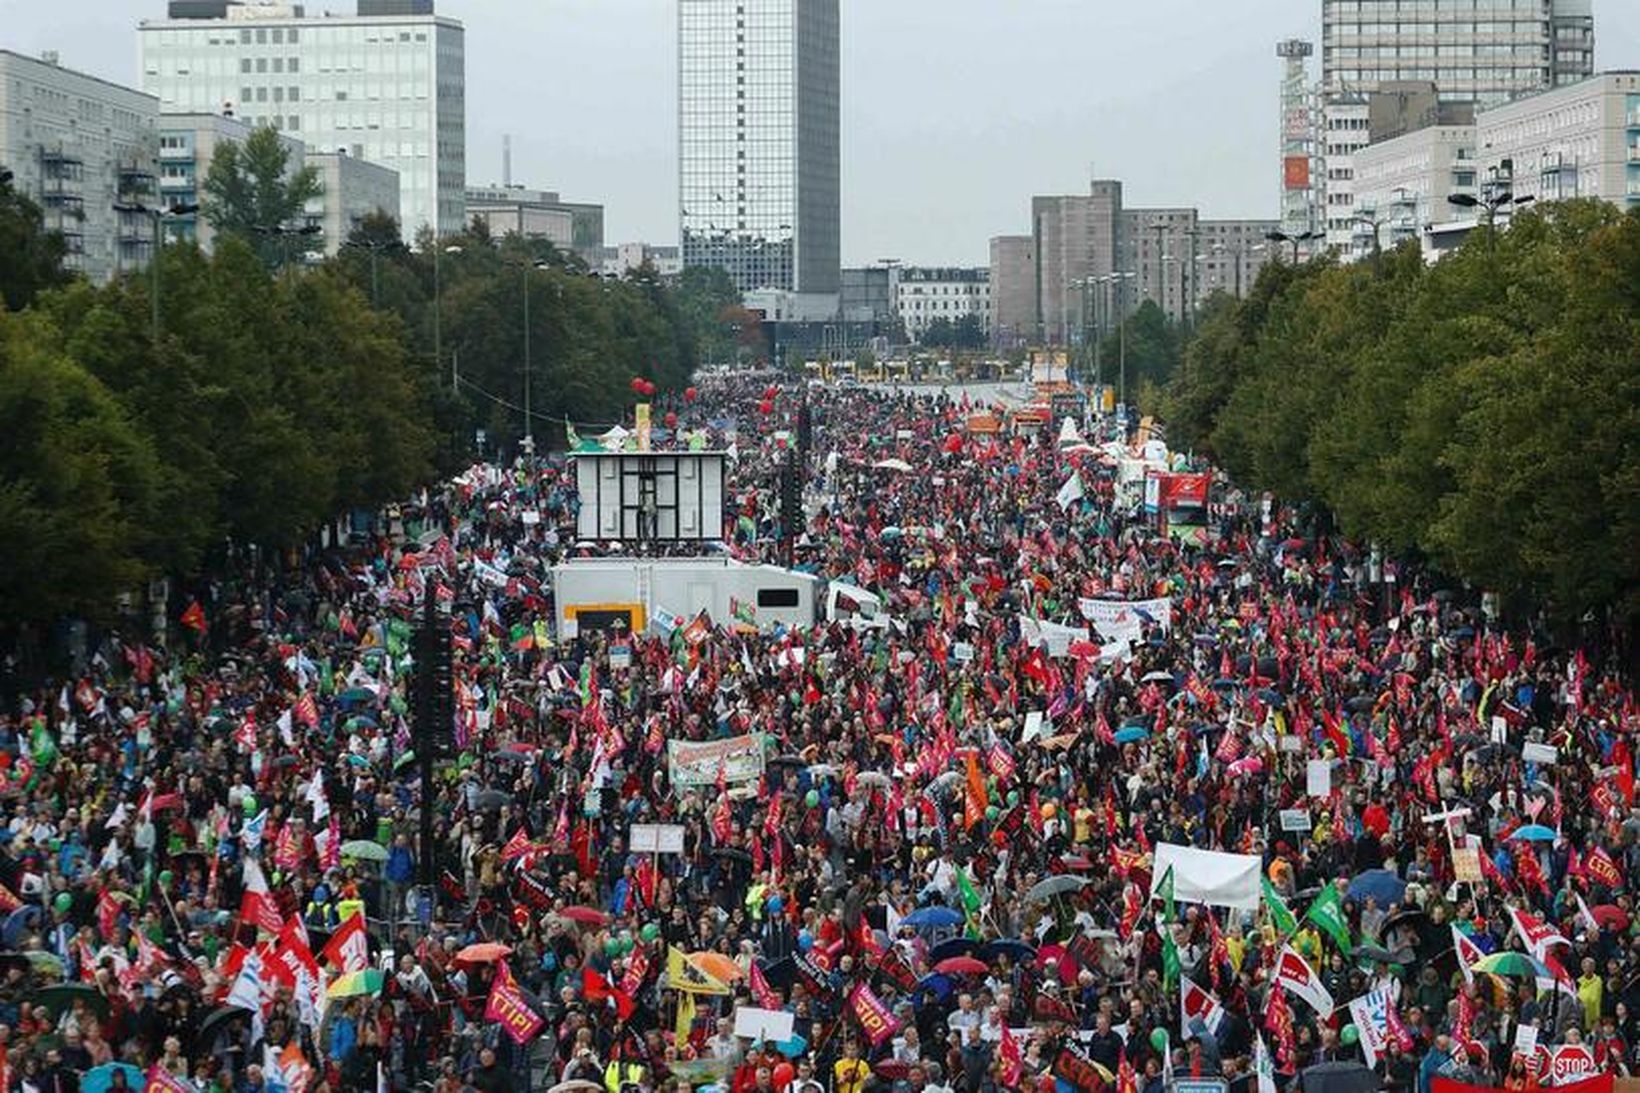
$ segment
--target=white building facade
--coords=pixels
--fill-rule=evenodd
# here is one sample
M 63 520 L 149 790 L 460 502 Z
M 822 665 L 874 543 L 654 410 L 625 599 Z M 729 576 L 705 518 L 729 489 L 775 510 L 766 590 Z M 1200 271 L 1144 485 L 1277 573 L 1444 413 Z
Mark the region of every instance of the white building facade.
M 405 5 L 403 11 L 427 14 L 308 16 L 300 4 L 228 3 L 173 6 L 172 12 L 204 16 L 142 21 L 139 30 L 143 88 L 168 112 L 221 114 L 227 110 L 255 125 L 268 124 L 305 142 L 314 152 L 346 151 L 351 157 L 385 165 L 399 172 L 402 232 L 409 241 L 423 225 L 435 225 L 441 234 L 458 233 L 464 226 L 465 143 L 464 30 L 460 21 L 431 14 L 431 5 Z
M 1354 156 L 1355 222 L 1345 257 L 1360 258 L 1373 252 L 1375 236 L 1378 245 L 1387 250 L 1411 238 L 1427 248 L 1430 226 L 1451 220 L 1458 210 L 1447 199 L 1453 194 L 1477 195 L 1476 131 L 1474 126 L 1431 126 L 1361 148 Z
M 325 255 L 335 255 L 354 230 L 368 217 L 381 213 L 399 220 L 399 175 L 390 168 L 338 152 L 308 152 L 304 158 L 307 166 L 314 168 L 324 191 L 310 202 L 307 209 L 308 218 L 321 227 Z
M 976 316 L 988 338 L 991 320 L 990 271 L 985 267 L 968 268 L 936 267 L 904 267 L 899 270 L 895 291 L 895 312 L 903 323 L 907 334 L 911 339 L 919 341 L 932 323 L 943 318 L 953 325 L 968 316 Z
M 65 266 L 101 283 L 118 272 L 143 267 L 152 251 L 153 223 L 145 213 L 119 210 L 116 206 L 150 206 L 154 203 L 157 101 L 151 95 L 60 66 L 55 53 L 37 59 L 0 49 L 0 166 L 12 172 L 12 187 L 40 205 L 46 229 L 61 232 L 66 244 Z
M 1480 112 L 1475 121 L 1480 171 L 1508 175 L 1515 197 L 1531 197 L 1537 202 L 1591 196 L 1628 208 L 1640 202 L 1640 71 L 1605 72 L 1582 82 Z

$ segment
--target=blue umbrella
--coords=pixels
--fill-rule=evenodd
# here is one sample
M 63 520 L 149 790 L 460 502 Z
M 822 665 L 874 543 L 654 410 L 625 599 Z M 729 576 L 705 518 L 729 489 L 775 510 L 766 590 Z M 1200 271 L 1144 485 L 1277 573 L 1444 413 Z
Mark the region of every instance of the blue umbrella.
M 919 929 L 934 929 L 955 926 L 963 921 L 962 914 L 948 907 L 937 905 L 917 909 L 902 919 L 900 924 Z
M 36 927 L 41 916 L 41 907 L 30 904 L 19 907 L 8 915 L 0 929 L 0 937 L 8 949 L 20 948 L 21 940 L 25 934 Z
M 1361 900 L 1371 896 L 1381 908 L 1402 902 L 1407 883 L 1389 870 L 1375 869 L 1361 873 L 1351 880 L 1347 892 L 1349 898 Z
M 789 1058 L 795 1058 L 802 1055 L 808 1049 L 808 1042 L 805 1037 L 795 1034 L 789 1039 L 775 1043 L 776 1049 L 783 1055 Z
M 1539 842 L 1552 842 L 1557 837 L 1553 829 L 1541 824 L 1527 824 L 1517 829 L 1509 835 L 1509 839 Z
M 111 1088 L 116 1071 L 124 1072 L 127 1087 L 134 1090 L 143 1090 L 146 1085 L 146 1080 L 141 1070 L 132 1064 L 120 1062 L 112 1062 L 87 1070 L 81 1079 L 80 1088 L 83 1093 L 104 1093 Z
M 1117 731 L 1114 735 L 1115 742 L 1119 744 L 1125 744 L 1142 740 L 1148 739 L 1149 733 L 1146 729 L 1135 726 L 1128 726 Z
M 983 959 L 992 960 L 1000 956 L 1006 956 L 1020 963 L 1031 962 L 1037 958 L 1037 949 L 1021 939 L 998 939 L 988 942 L 979 948 L 978 956 Z
M 917 982 L 914 993 L 920 993 L 927 992 L 933 995 L 936 1000 L 943 1000 L 952 993 L 953 986 L 950 978 L 942 974 L 934 973 L 926 976 Z
M 1228 677 L 1220 677 L 1212 682 L 1211 687 L 1216 690 L 1234 690 L 1242 685 L 1240 680 Z
M 1272 689 L 1268 688 L 1263 688 L 1254 692 L 1256 697 L 1261 701 L 1269 705 L 1279 707 L 1284 705 L 1284 697 L 1280 694 Z
M 952 937 L 940 942 L 929 950 L 927 961 L 929 965 L 936 964 L 948 958 L 973 954 L 980 946 L 977 941 L 964 937 Z

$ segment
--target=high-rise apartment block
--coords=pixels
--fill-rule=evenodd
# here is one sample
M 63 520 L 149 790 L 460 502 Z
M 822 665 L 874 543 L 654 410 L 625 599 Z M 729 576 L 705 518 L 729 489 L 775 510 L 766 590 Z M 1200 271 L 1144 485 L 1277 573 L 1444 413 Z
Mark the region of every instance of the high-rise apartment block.
M 147 215 L 133 209 L 154 204 L 157 102 L 152 96 L 61 66 L 54 52 L 37 59 L 0 49 L 0 167 L 12 172 L 11 186 L 41 206 L 45 228 L 62 233 L 66 246 L 65 265 L 100 283 L 120 271 L 142 267 L 152 252 L 153 224 Z
M 684 265 L 723 267 L 743 292 L 767 290 L 802 295 L 838 295 L 840 275 L 839 26 L 838 0 L 678 0 L 680 237 Z
M 1369 97 L 1395 84 L 1433 83 L 1438 101 L 1472 103 L 1481 109 L 1540 91 L 1581 81 L 1593 73 L 1594 30 L 1591 0 L 1322 0 L 1321 139 L 1325 169 L 1327 244 L 1349 249 L 1357 233 L 1353 157 L 1364 146 L 1391 134 L 1372 133 Z
M 989 283 L 992 339 L 997 345 L 1075 345 L 1134 311 L 1143 301 L 1152 301 L 1175 321 L 1186 321 L 1215 290 L 1246 294 L 1262 265 L 1278 252 L 1264 237 L 1278 228 L 1279 221 L 1262 219 L 1204 220 L 1194 207 L 1125 207 L 1121 181 L 1095 178 L 1086 194 L 1037 196 L 1032 199 L 1032 235 L 992 238 Z
M 303 141 L 312 152 L 338 152 L 395 169 L 399 175 L 401 226 L 407 240 L 424 225 L 435 225 L 440 233 L 458 233 L 464 226 L 465 143 L 464 30 L 460 21 L 434 14 L 431 0 L 359 0 L 357 15 L 307 14 L 302 4 L 206 0 L 172 0 L 166 19 L 145 20 L 139 26 L 142 84 L 166 112 L 230 113 L 255 125 L 267 124 Z

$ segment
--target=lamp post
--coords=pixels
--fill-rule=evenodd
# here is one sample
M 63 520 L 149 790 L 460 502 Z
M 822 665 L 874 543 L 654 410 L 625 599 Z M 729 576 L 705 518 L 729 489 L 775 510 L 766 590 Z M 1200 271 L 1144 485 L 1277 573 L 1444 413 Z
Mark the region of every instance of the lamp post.
M 153 235 L 152 252 L 150 258 L 151 298 L 151 338 L 157 348 L 160 340 L 161 324 L 160 289 L 161 285 L 160 260 L 164 242 L 162 225 L 165 220 L 196 213 L 200 206 L 196 203 L 180 203 L 164 208 L 154 208 L 139 202 L 115 202 L 112 207 L 119 212 L 142 214 L 150 218 Z M 6 171 L 0 178 L 0 182 L 9 182 L 12 173 Z
M 370 259 L 372 294 L 372 308 L 379 310 L 380 305 L 379 294 L 378 256 L 382 251 L 396 249 L 403 246 L 402 242 L 396 239 L 390 240 L 363 240 L 349 239 L 342 243 L 343 247 L 366 250 L 370 253 Z
M 1489 253 L 1493 248 L 1495 237 L 1495 221 L 1498 210 L 1512 204 L 1516 210 L 1533 201 L 1534 197 L 1530 195 L 1517 197 L 1507 189 L 1479 197 L 1468 194 L 1450 194 L 1446 200 L 1453 205 L 1464 208 L 1476 208 L 1484 211 L 1484 221 L 1487 232 L 1487 244 Z
M 1312 230 L 1294 234 L 1289 234 L 1278 230 L 1266 233 L 1265 238 L 1275 243 L 1290 243 L 1292 247 L 1292 261 L 1296 265 L 1298 261 L 1298 252 L 1300 244 L 1323 237 L 1323 233 Z
M 526 260 L 518 263 L 521 274 L 523 328 L 523 399 L 524 433 L 522 444 L 527 456 L 533 456 L 534 448 L 533 434 L 530 296 L 530 274 L 532 270 L 544 270 L 550 267 L 547 262 L 539 260 Z
M 463 252 L 463 247 L 454 244 L 440 247 L 435 239 L 433 248 L 434 268 L 434 307 L 433 312 L 434 330 L 435 370 L 442 366 L 441 323 L 441 254 L 458 254 Z M 455 367 L 452 362 L 452 393 L 456 387 Z
M 278 237 L 281 241 L 282 256 L 281 264 L 288 277 L 290 264 L 289 239 L 294 236 L 312 237 L 321 233 L 322 227 L 314 222 L 301 225 L 278 224 L 253 226 L 252 231 L 260 235 Z

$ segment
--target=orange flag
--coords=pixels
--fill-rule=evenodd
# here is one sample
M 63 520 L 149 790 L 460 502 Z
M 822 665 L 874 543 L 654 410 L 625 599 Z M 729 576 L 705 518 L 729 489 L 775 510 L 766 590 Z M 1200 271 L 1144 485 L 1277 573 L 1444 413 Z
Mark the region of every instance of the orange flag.
M 988 806 L 988 796 L 983 776 L 980 771 L 976 752 L 970 751 L 967 756 L 967 774 L 966 797 L 964 807 L 965 814 L 964 818 L 965 828 L 971 829 L 978 820 L 982 818 Z

